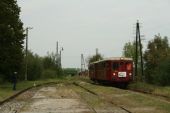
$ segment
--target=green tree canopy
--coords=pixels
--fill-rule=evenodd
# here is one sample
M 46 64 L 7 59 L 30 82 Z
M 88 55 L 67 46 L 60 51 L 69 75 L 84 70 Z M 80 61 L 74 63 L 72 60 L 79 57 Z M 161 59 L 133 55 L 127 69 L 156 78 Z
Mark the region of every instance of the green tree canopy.
M 17 1 L 15 0 L 0 0 L 0 54 L 0 74 L 3 79 L 7 79 L 9 80 L 14 71 L 20 72 L 21 67 L 23 58 L 23 45 L 24 35 L 23 24 L 19 18 L 20 16 L 20 9 L 17 4 Z
M 161 62 L 164 62 L 164 60 L 170 57 L 170 49 L 168 41 L 168 38 L 166 37 L 163 38 L 159 35 L 155 35 L 154 39 L 150 41 L 149 42 L 147 47 L 147 51 L 146 49 L 144 56 L 145 63 L 146 77 L 149 82 L 152 82 L 155 78 L 155 74 L 157 67 L 159 67 Z M 161 65 L 163 65 L 162 63 Z
M 125 43 L 123 50 L 123 56 L 126 57 L 132 58 L 135 59 L 135 43 L 131 42 L 126 42 L 128 43 Z
M 93 62 L 98 61 L 103 59 L 103 56 L 99 53 L 96 55 L 95 55 L 88 57 L 87 61 L 88 63 L 89 64 Z

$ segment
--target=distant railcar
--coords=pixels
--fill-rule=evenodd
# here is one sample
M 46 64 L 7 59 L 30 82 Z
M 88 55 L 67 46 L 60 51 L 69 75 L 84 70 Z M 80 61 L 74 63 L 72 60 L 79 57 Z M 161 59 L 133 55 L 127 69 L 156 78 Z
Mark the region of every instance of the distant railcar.
M 128 84 L 131 80 L 132 82 L 133 76 L 133 60 L 131 58 L 127 58 L 118 57 L 114 58 L 110 58 L 95 62 L 94 62 L 89 65 L 89 76 L 91 80 L 98 81 L 104 81 L 110 83 L 117 83 Z

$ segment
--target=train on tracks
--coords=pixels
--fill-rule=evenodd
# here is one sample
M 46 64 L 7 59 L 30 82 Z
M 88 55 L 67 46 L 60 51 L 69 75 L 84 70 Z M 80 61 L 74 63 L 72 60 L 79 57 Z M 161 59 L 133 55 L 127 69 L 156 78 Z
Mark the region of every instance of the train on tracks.
M 91 80 L 101 82 L 105 82 L 115 84 L 122 84 L 126 85 L 133 80 L 133 62 L 132 58 L 116 57 L 112 57 L 114 58 L 109 58 L 102 60 L 91 63 L 90 62 L 89 69 L 89 76 Z

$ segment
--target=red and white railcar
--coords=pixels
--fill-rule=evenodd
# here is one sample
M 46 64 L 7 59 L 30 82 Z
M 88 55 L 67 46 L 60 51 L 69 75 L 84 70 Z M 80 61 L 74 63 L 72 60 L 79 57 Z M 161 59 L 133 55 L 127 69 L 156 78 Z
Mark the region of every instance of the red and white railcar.
M 114 83 L 130 83 L 128 82 L 132 81 L 133 77 L 133 60 L 130 58 L 114 57 L 115 58 L 110 58 L 95 62 L 91 63 L 89 66 L 89 76 L 91 80 L 100 81 L 104 81 Z

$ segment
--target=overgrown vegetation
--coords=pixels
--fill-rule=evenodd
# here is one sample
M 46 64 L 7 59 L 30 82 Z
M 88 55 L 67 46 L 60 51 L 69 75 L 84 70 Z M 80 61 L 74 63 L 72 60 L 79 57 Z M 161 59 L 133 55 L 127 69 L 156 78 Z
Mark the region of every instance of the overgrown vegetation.
M 78 73 L 80 72 L 80 69 L 72 68 L 65 68 L 64 70 L 63 68 L 64 75 L 74 76 L 79 74 Z
M 167 36 L 163 38 L 159 35 L 156 35 L 153 40 L 149 41 L 147 49 L 144 54 L 145 66 L 145 77 L 147 82 L 156 84 L 161 85 L 170 85 L 170 75 L 168 74 L 170 70 L 169 62 L 170 60 L 170 49 Z
M 128 87 L 129 89 L 134 90 L 140 91 L 148 93 L 162 96 L 170 98 L 170 87 L 169 86 L 167 87 L 157 86 L 155 85 L 142 82 L 133 82 L 135 83 L 131 83 Z
M 19 8 L 16 0 L 1 0 L 0 3 L 0 16 L 1 14 L 0 21 L 0 71 L 0 83 L 9 82 L 10 82 L 12 77 L 14 74 L 14 72 L 17 72 L 18 79 L 21 80 L 19 81 L 24 80 L 25 76 L 26 64 L 26 60 L 24 57 L 25 51 L 23 47 L 24 39 L 25 35 L 24 33 L 23 24 L 20 19 L 20 8 Z M 61 68 L 62 67 L 57 64 L 59 63 L 57 59 L 56 58 L 55 54 L 51 53 L 44 57 L 41 57 L 36 54 L 35 54 L 30 51 L 28 51 L 27 62 L 27 71 L 28 69 L 27 76 L 28 80 L 35 80 L 47 78 L 54 78 L 60 76 L 62 76 L 63 72 Z
M 0 79 L 1 79 L 0 81 L 5 81 L 10 79 L 14 71 L 20 72 L 21 70 L 23 59 L 23 47 L 24 33 L 23 24 L 20 19 L 20 9 L 17 4 L 17 1 L 15 0 L 0 0 L 0 54 Z
M 170 48 L 169 44 L 168 39 L 167 37 L 162 37 L 159 35 L 155 35 L 154 39 L 149 41 L 147 47 L 147 48 L 144 52 L 144 66 L 145 76 L 139 78 L 144 78 L 144 82 L 145 81 L 148 83 L 165 86 L 168 85 L 170 85 L 170 52 Z M 123 56 L 128 57 L 132 57 L 134 60 L 135 52 L 135 44 L 130 42 L 129 42 L 125 44 L 123 52 Z M 138 73 L 139 77 L 141 75 L 138 71 L 139 75 Z M 137 70 L 140 70 L 140 66 L 138 66 L 139 69 Z
M 57 60 L 56 62 L 56 57 L 54 53 L 49 53 L 45 56 L 43 57 L 37 56 L 39 55 L 32 53 L 30 50 L 28 53 L 28 73 L 27 71 L 28 75 L 28 80 L 34 80 L 43 79 L 56 78 L 60 78 L 58 77 L 63 76 L 63 71 L 61 67 L 59 66 Z M 24 70 L 22 74 L 21 73 L 20 77 L 22 81 L 24 79 L 25 69 L 25 63 L 23 63 L 23 70 Z
M 98 53 L 98 54 L 91 56 L 90 55 L 87 59 L 88 66 L 91 62 L 92 63 L 96 61 L 103 60 L 104 58 L 102 54 Z

